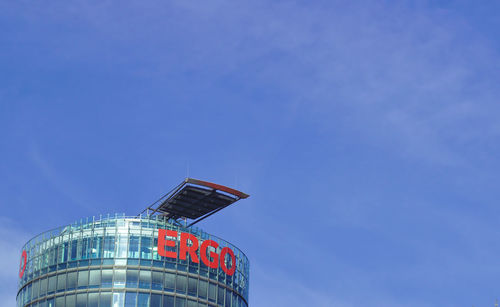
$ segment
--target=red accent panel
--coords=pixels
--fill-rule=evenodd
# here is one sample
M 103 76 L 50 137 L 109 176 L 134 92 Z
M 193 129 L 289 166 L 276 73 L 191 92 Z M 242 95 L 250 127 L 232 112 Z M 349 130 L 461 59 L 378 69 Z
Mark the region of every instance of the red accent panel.
M 173 251 L 168 251 L 164 248 L 167 247 L 175 247 L 176 241 L 172 240 L 168 240 L 167 241 L 166 236 L 172 237 L 176 237 L 176 239 L 178 235 L 177 231 L 163 229 L 159 229 L 158 240 L 157 251 L 160 256 L 172 258 L 177 258 L 177 253 Z
M 235 273 L 236 265 L 236 261 L 234 253 L 230 248 L 226 247 L 225 247 L 221 250 L 220 257 L 220 264 L 222 269 L 227 275 L 231 276 Z M 228 269 L 225 264 L 225 258 L 226 254 L 229 254 L 231 258 L 232 265 L 231 269 Z
M 228 193 L 239 197 L 240 198 L 244 199 L 248 197 L 249 195 L 237 190 L 221 185 L 196 179 L 188 178 L 187 181 L 189 183 L 200 185 L 208 187 Z
M 196 251 L 198 248 L 198 240 L 193 234 L 185 233 L 181 233 L 180 245 L 179 254 L 179 259 L 184 260 L 186 259 L 186 253 L 189 253 L 191 260 L 195 263 L 199 263 L 199 260 Z M 192 245 L 188 246 L 187 241 L 188 239 L 192 241 Z
M 200 256 L 203 263 L 207 266 L 214 269 L 218 268 L 219 260 L 219 255 L 216 253 L 212 251 L 210 253 L 210 257 L 214 259 L 212 260 L 208 259 L 207 254 L 207 248 L 210 246 L 216 248 L 220 245 L 218 243 L 212 240 L 206 240 L 201 244 L 200 251 Z

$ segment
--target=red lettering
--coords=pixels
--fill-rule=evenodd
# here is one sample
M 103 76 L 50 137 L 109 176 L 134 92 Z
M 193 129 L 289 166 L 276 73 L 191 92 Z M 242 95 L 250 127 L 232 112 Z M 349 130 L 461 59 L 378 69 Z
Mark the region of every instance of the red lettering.
M 184 260 L 186 259 L 186 253 L 189 253 L 191 260 L 195 263 L 199 263 L 199 260 L 196 251 L 198 248 L 198 241 L 196 237 L 192 234 L 186 233 L 181 233 L 179 255 L 179 259 Z M 188 246 L 187 244 L 188 238 L 192 243 L 192 245 Z
M 214 259 L 213 260 L 209 260 L 207 256 L 207 248 L 210 246 L 216 248 L 219 246 L 217 242 L 210 240 L 206 240 L 201 244 L 200 251 L 200 256 L 203 263 L 207 266 L 211 268 L 217 268 L 218 266 L 219 255 L 216 253 L 212 251 L 210 253 L 210 257 Z
M 225 247 L 221 250 L 220 257 L 220 264 L 222 269 L 226 274 L 231 276 L 234 274 L 236 267 L 236 261 L 234 253 L 230 248 L 226 247 Z M 231 258 L 232 267 L 229 269 L 227 268 L 225 262 L 225 258 L 226 254 L 229 254 Z
M 19 278 L 22 278 L 26 268 L 27 260 L 27 254 L 26 250 L 23 250 L 20 263 Z
M 158 242 L 157 251 L 160 256 L 162 256 L 172 258 L 177 258 L 177 253 L 174 251 L 168 251 L 164 248 L 166 247 L 175 247 L 175 241 L 173 240 L 168 240 L 167 241 L 166 236 L 178 238 L 177 237 L 178 234 L 177 231 L 163 229 L 159 229 Z

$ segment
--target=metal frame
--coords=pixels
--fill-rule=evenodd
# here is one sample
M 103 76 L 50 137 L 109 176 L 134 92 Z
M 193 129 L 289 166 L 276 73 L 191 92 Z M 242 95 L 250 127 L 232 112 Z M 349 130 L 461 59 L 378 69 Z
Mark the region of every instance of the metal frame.
M 185 226 L 189 227 L 218 212 L 224 208 L 239 200 L 249 197 L 249 195 L 237 190 L 221 185 L 209 182 L 191 178 L 187 178 L 152 204 L 143 210 L 140 214 L 145 213 L 148 215 L 161 214 L 177 224 L 181 226 L 180 219 L 184 219 Z M 192 196 L 196 194 L 202 197 L 193 200 Z M 188 218 L 194 221 L 187 225 Z

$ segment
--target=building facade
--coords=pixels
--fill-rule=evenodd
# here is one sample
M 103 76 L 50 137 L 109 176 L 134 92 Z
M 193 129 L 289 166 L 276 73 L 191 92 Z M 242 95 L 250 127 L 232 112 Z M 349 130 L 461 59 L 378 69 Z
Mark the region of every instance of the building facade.
M 150 306 L 183 307 L 219 306 L 248 307 L 249 283 L 249 260 L 237 247 L 196 227 L 184 227 L 179 223 L 160 215 L 147 215 L 135 217 L 127 217 L 123 215 L 115 215 L 88 219 L 43 233 L 32 239 L 23 247 L 19 274 L 19 288 L 17 296 L 17 306 L 48 307 L 142 307 Z

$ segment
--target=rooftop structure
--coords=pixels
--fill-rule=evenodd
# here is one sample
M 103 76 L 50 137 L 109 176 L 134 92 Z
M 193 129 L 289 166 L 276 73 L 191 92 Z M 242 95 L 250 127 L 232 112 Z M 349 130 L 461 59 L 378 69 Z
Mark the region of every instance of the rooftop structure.
M 249 195 L 237 190 L 221 185 L 191 178 L 187 178 L 168 193 L 164 195 L 159 199 L 141 212 L 149 215 L 160 214 L 175 221 L 182 219 L 188 219 L 192 220 L 188 227 L 193 225 L 219 211 L 237 201 L 249 197 Z

